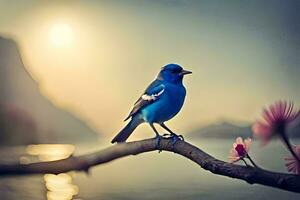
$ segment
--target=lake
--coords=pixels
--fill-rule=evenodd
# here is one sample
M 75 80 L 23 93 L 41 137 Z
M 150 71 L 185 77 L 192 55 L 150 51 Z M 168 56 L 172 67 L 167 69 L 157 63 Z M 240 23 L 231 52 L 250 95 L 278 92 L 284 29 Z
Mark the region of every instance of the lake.
M 28 200 L 65 200 L 69 199 L 80 200 L 113 200 L 126 199 L 124 200 L 157 199 L 163 200 L 172 199 L 184 199 L 188 200 L 211 199 L 231 199 L 255 200 L 263 199 L 300 200 L 300 194 L 284 191 L 278 189 L 257 185 L 251 185 L 243 181 L 216 175 L 204 170 L 190 160 L 173 153 L 166 152 L 158 153 L 158 151 L 127 157 L 102 165 L 96 166 L 92 168 L 89 174 L 73 172 L 57 175 L 48 174 L 42 175 L 3 177 L 0 178 L 0 200 L 13 200 L 17 199 Z M 1 150 L 1 162 L 10 161 L 18 159 L 22 162 L 30 162 L 38 160 L 48 160 L 66 157 L 69 154 L 75 149 L 72 145 L 44 146 L 38 146 L 3 148 Z M 253 145 L 250 154 L 257 164 L 264 168 L 282 172 L 286 172 L 283 160 L 289 153 L 279 141 L 274 141 L 263 148 L 256 140 Z M 228 153 L 232 145 L 233 140 L 204 139 L 198 140 L 187 140 L 191 143 L 220 159 L 227 160 Z M 98 150 L 110 145 L 107 141 L 102 144 L 85 144 L 76 146 L 75 150 L 75 154 L 81 154 Z M 299 140 L 293 142 L 299 144 Z

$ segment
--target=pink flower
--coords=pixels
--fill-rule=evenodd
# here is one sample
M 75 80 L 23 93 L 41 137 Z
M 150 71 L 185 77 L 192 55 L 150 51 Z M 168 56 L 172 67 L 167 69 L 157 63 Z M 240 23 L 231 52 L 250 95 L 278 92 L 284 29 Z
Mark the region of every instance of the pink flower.
M 238 137 L 237 139 L 236 137 L 236 141 L 237 142 L 233 143 L 233 148 L 231 149 L 229 157 L 228 157 L 231 163 L 237 162 L 238 161 L 246 157 L 248 157 L 248 155 L 252 141 L 250 138 L 248 138 L 243 141 L 244 140 L 240 137 Z
M 280 101 L 276 102 L 267 109 L 263 109 L 263 120 L 256 121 L 252 127 L 253 132 L 255 136 L 260 138 L 263 139 L 265 145 L 270 140 L 273 135 L 278 134 L 282 135 L 284 138 L 285 130 L 287 125 L 295 120 L 300 114 L 300 110 L 293 111 L 294 104 L 291 102 L 287 103 L 286 101 Z
M 286 164 L 285 164 L 286 166 L 288 171 L 291 172 L 298 174 L 300 174 L 300 162 L 293 156 L 289 156 L 291 157 L 287 157 L 285 158 Z M 298 145 L 294 147 L 294 151 L 297 156 L 300 157 L 300 145 Z

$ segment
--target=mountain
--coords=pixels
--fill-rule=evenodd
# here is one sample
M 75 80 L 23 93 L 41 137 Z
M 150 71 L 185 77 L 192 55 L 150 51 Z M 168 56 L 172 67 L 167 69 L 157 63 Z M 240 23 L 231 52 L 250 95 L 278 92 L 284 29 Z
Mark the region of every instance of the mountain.
M 289 128 L 288 132 L 288 135 L 292 138 L 300 138 L 300 121 L 299 121 L 295 123 Z
M 15 41 L 1 37 L 0 38 L 0 143 L 5 145 L 12 144 L 46 143 L 76 143 L 78 142 L 97 139 L 99 135 L 96 131 L 91 128 L 83 121 L 73 114 L 56 106 L 48 99 L 40 93 L 38 81 L 37 83 L 28 72 L 23 64 L 19 49 Z
M 250 125 L 248 126 L 241 126 L 235 125 L 231 123 L 223 121 L 223 122 L 218 123 L 205 126 L 201 128 L 191 131 L 188 135 L 188 137 L 195 138 L 235 138 L 240 136 L 244 138 L 248 137 L 252 137 L 252 133 Z
M 224 138 L 222 139 L 228 138 L 233 139 L 239 136 L 243 138 L 252 137 L 252 135 L 251 124 L 243 126 L 239 125 L 237 125 L 224 121 L 222 122 L 205 126 L 194 130 L 189 133 L 188 132 L 188 137 L 195 138 Z M 288 131 L 288 135 L 292 138 L 300 138 L 300 122 L 297 123 L 289 127 Z

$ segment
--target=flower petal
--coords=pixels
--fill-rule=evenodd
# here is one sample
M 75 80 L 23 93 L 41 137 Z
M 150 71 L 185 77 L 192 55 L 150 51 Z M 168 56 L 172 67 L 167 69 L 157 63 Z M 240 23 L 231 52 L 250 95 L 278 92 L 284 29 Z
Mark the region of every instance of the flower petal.
M 245 149 L 248 154 L 252 143 L 252 142 L 251 138 L 248 138 L 244 140 L 245 148 Z
M 300 173 L 300 164 L 296 158 L 289 156 L 291 157 L 287 157 L 283 159 L 287 162 L 285 162 L 285 166 L 286 166 L 288 171 L 291 172 L 298 174 Z M 298 145 L 294 147 L 294 150 L 297 156 L 300 157 L 300 145 Z
M 243 144 L 243 139 L 241 137 L 237 137 L 239 138 L 236 138 L 236 143 L 239 144 Z

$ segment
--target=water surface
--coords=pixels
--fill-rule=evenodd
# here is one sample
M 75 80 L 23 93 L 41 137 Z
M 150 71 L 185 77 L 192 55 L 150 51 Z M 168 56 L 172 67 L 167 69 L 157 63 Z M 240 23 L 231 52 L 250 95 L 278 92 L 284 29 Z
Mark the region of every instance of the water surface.
M 159 154 L 156 151 L 139 155 L 122 158 L 103 165 L 92 168 L 90 174 L 72 172 L 58 175 L 39 175 L 16 177 L 1 177 L 0 182 L 0 187 L 1 199 L 6 200 L 18 199 L 29 200 L 37 200 L 44 199 L 53 200 L 80 199 L 84 200 L 91 199 L 103 199 L 107 200 L 126 199 L 136 200 L 145 199 L 186 199 L 190 200 L 207 199 L 241 199 L 245 200 L 260 199 L 269 199 L 296 200 L 300 199 L 300 195 L 295 193 L 283 191 L 278 189 L 257 185 L 251 185 L 243 181 L 216 175 L 202 169 L 193 162 L 173 153 L 163 152 Z M 282 172 L 286 172 L 284 165 L 283 159 L 288 153 L 281 143 L 278 141 L 262 148 L 256 141 L 250 154 L 257 163 L 265 168 Z M 220 159 L 226 160 L 230 149 L 232 145 L 232 140 L 203 139 L 201 140 L 195 140 L 191 142 L 211 154 Z M 83 145 L 76 146 L 75 154 L 80 154 L 104 148 L 108 143 L 105 144 Z M 11 153 L 22 155 L 23 162 L 28 160 L 28 148 L 19 147 L 8 151 Z M 7 149 L 3 149 L 1 153 L 2 160 L 16 159 L 13 157 L 4 157 L 9 154 Z M 40 152 L 48 154 L 45 149 Z M 65 153 L 59 153 L 60 156 L 65 156 Z M 67 146 L 68 151 L 73 147 Z M 49 158 L 53 159 L 53 153 Z M 299 140 L 294 143 L 300 143 Z

